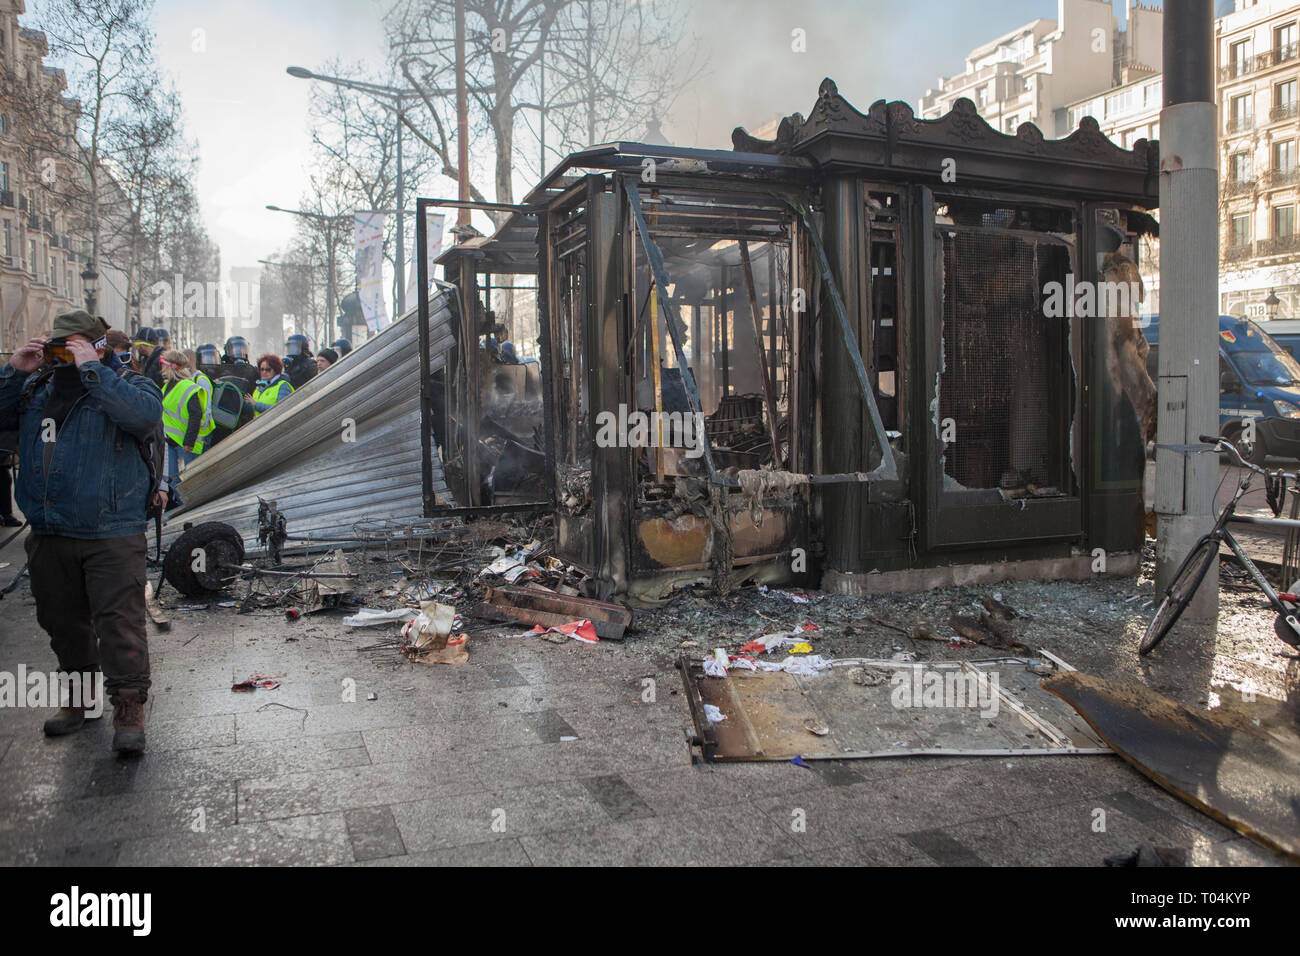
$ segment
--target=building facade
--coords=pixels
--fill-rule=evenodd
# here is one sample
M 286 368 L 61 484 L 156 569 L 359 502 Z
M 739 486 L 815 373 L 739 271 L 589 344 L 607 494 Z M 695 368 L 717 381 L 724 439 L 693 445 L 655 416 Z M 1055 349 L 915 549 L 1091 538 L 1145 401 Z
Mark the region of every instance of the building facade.
M 62 70 L 44 65 L 50 49 L 44 33 L 21 26 L 17 20 L 25 11 L 24 0 L 0 0 L 0 353 L 10 353 L 32 337 L 50 330 L 55 315 L 86 305 L 83 275 L 90 263 L 89 245 L 75 207 L 84 173 L 65 160 L 76 135 L 80 102 L 64 95 L 68 83 Z M 124 274 L 106 265 L 98 267 L 96 311 L 115 327 L 122 327 L 127 318 L 126 283 Z M 110 191 L 119 189 L 105 169 L 100 178 Z
M 1163 88 L 1162 74 L 1140 65 L 1126 65 L 1121 70 L 1121 84 L 1067 105 L 1065 112 L 1067 132 L 1078 129 L 1082 118 L 1090 116 L 1098 122 L 1101 132 L 1122 148 L 1131 149 L 1140 140 L 1159 141 Z M 1159 312 L 1160 268 L 1159 255 L 1159 240 L 1153 236 L 1143 236 L 1138 245 L 1138 268 L 1143 284 L 1142 312 L 1155 314 Z
M 1128 69 L 1150 75 L 1161 69 L 1162 12 L 1129 0 L 1125 24 L 1121 25 L 1109 0 L 1058 0 L 1057 19 L 1037 19 L 970 51 L 963 72 L 939 79 L 938 88 L 925 91 L 917 113 L 928 120 L 942 116 L 961 98 L 971 99 L 982 117 L 1001 132 L 1014 134 L 1021 123 L 1032 123 L 1048 134 L 1063 135 L 1078 126 L 1068 122 L 1067 105 L 1128 80 Z
M 1235 0 L 1235 9 L 1216 22 L 1216 67 L 1220 128 L 1220 208 L 1222 217 L 1220 295 L 1222 313 L 1256 318 L 1300 316 L 1300 240 L 1295 227 L 1300 195 L 1297 155 L 1300 126 L 1297 91 L 1300 80 L 1300 3 L 1290 0 Z

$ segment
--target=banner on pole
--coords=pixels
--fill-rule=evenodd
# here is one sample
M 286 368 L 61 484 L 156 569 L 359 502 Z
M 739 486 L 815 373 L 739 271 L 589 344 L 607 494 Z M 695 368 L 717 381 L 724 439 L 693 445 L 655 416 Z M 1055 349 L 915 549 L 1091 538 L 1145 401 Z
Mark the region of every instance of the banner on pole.
M 436 258 L 443 252 L 444 231 L 446 218 L 444 214 L 427 214 L 427 259 L 431 293 Z M 418 281 L 418 255 L 411 257 L 407 287 L 406 299 L 408 310 L 417 307 Z
M 357 211 L 354 218 L 354 227 L 357 291 L 369 334 L 374 334 L 388 324 L 383 288 L 383 246 L 385 219 L 383 212 L 367 211 Z

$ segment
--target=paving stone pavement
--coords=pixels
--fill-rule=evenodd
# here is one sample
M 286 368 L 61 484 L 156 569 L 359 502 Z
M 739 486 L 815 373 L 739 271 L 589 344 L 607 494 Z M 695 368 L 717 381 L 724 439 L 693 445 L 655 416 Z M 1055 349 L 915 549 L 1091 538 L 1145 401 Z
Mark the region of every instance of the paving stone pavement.
M 555 645 L 507 629 L 472 634 L 469 664 L 460 667 L 409 665 L 393 651 L 359 652 L 396 628 L 347 629 L 337 617 L 288 623 L 271 611 L 246 615 L 215 608 L 205 612 L 172 611 L 172 631 L 150 636 L 155 688 L 149 703 L 148 753 L 134 761 L 110 755 L 111 713 L 71 737 L 48 741 L 40 732 L 49 710 L 0 708 L 0 863 L 87 865 L 476 865 L 733 864 L 784 865 L 1100 865 L 1107 855 L 1130 851 L 1143 842 L 1186 847 L 1197 864 L 1273 864 L 1282 860 L 1157 789 L 1117 757 L 894 759 L 798 767 L 787 763 L 693 766 L 684 738 L 690 719 L 670 659 L 634 654 L 616 643 Z M 25 586 L 0 603 L 0 670 L 49 669 L 55 665 Z M 278 676 L 279 689 L 234 694 L 229 685 L 254 673 Z M 655 681 L 655 702 L 643 701 L 644 679 Z

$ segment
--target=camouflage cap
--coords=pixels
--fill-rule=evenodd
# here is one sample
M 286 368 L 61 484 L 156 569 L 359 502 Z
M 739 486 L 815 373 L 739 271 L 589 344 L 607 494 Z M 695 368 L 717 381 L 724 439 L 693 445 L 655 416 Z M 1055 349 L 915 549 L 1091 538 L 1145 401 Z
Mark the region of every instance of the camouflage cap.
M 94 342 L 105 336 L 110 326 L 101 318 L 91 316 L 86 310 L 78 310 L 59 315 L 54 320 L 52 332 L 54 338 L 61 338 L 73 334 L 82 334 Z

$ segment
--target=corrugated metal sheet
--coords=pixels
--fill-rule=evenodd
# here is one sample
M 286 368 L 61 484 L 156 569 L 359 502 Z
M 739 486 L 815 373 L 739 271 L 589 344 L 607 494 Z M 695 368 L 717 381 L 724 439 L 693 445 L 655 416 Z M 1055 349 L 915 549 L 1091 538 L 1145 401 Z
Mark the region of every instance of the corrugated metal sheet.
M 355 522 L 415 518 L 421 515 L 418 317 L 414 309 L 370 341 L 357 348 L 334 369 L 309 381 L 304 387 L 200 457 L 182 473 L 181 492 L 187 506 L 170 514 L 163 533 L 167 544 L 190 522 L 221 521 L 231 524 L 244 536 L 246 547 L 255 551 L 258 497 L 276 500 L 292 534 L 347 535 Z M 452 301 L 443 291 L 430 302 L 430 362 L 433 370 L 444 367 L 446 352 L 454 346 Z M 451 500 L 436 453 L 434 457 L 434 492 L 444 500 Z M 345 420 L 354 421 L 355 442 L 343 442 Z

